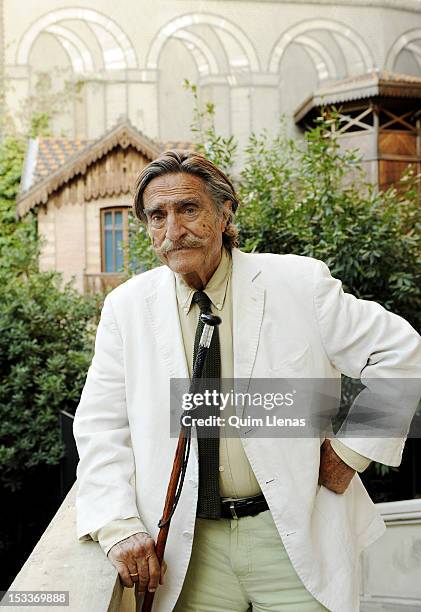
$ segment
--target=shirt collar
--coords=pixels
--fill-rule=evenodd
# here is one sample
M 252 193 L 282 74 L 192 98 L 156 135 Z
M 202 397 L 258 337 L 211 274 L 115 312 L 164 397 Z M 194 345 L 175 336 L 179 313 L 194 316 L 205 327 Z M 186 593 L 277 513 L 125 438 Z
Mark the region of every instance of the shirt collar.
M 232 268 L 232 261 L 231 254 L 224 248 L 222 248 L 222 253 L 219 265 L 203 290 L 209 297 L 213 305 L 217 310 L 221 310 L 224 304 L 228 283 Z M 182 278 L 180 274 L 175 273 L 176 283 L 176 289 L 177 299 L 181 305 L 186 315 L 190 311 L 193 295 L 196 290 L 188 285 Z

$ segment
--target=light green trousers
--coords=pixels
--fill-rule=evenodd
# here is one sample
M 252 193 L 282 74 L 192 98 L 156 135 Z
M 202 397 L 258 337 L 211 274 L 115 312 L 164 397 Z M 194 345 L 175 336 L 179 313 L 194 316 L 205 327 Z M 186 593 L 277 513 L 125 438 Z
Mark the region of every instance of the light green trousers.
M 245 612 L 251 608 L 254 612 L 275 612 L 279 611 L 298 612 L 316 612 L 327 609 L 308 592 L 293 568 L 273 520 L 269 510 L 252 517 L 244 517 L 238 520 L 222 519 L 218 521 L 197 518 L 194 536 L 192 554 L 184 584 L 174 612 Z

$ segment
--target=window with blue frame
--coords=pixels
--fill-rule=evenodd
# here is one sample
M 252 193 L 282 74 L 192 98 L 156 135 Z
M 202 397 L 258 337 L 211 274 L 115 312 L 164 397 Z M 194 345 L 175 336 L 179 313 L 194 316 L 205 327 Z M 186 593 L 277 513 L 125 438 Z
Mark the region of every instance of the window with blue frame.
M 123 271 L 125 255 L 124 252 L 124 245 L 127 239 L 128 208 L 109 208 L 101 210 L 102 252 L 102 272 L 118 273 Z

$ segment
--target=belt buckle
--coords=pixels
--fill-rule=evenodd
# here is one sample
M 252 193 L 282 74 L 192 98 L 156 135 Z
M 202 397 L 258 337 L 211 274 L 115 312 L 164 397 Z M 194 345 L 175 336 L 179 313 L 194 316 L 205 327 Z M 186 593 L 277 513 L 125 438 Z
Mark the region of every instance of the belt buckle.
M 229 505 L 229 508 L 233 519 L 238 520 L 239 518 L 236 513 L 235 508 L 234 501 L 231 501 Z

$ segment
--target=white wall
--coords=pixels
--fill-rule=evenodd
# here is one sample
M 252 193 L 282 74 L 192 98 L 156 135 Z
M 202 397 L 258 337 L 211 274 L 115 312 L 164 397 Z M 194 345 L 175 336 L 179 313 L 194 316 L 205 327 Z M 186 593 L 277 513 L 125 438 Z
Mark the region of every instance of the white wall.
M 365 550 L 362 556 L 361 575 L 361 612 L 420 612 L 421 606 L 421 499 L 394 502 L 376 504 L 386 523 L 386 532 L 381 538 Z

